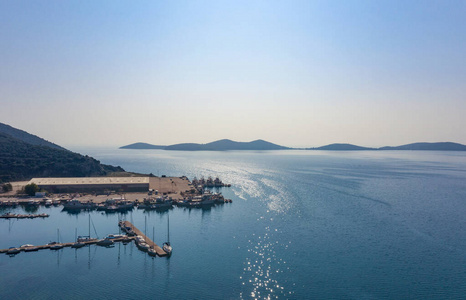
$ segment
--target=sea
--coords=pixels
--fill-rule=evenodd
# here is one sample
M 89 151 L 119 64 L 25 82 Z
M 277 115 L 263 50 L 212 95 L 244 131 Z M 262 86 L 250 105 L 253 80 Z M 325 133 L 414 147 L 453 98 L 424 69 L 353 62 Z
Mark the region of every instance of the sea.
M 92 222 L 91 235 L 101 237 L 118 231 L 118 220 L 130 220 L 160 245 L 168 239 L 168 219 L 173 253 L 171 257 L 151 257 L 137 249 L 133 243 L 126 245 L 118 243 L 112 249 L 92 245 L 80 249 L 44 250 L 13 256 L 0 254 L 0 299 L 349 299 L 466 299 L 466 152 L 414 151 L 306 151 L 297 150 L 265 151 L 190 152 L 155 150 L 127 150 L 103 148 L 81 148 L 74 151 L 92 156 L 106 164 L 118 165 L 129 171 L 171 176 L 217 177 L 233 186 L 217 189 L 233 202 L 206 209 L 175 208 L 162 212 L 137 210 L 124 214 L 107 214 L 96 211 L 73 214 L 62 211 L 62 207 L 41 207 L 34 213 L 48 213 L 51 217 L 44 219 L 0 220 L 0 248 L 29 244 L 40 245 L 56 240 L 73 242 L 76 230 L 79 235 L 88 235 L 90 214 Z M 22 207 L 0 212 L 25 212 Z

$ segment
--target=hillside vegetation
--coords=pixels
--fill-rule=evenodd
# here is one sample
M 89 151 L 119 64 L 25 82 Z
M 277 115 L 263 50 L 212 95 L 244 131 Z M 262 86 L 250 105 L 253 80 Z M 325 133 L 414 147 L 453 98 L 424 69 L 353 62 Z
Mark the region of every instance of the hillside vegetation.
M 31 144 L 4 133 L 0 132 L 0 182 L 4 182 L 20 180 L 27 180 L 34 177 L 75 177 L 98 176 L 106 175 L 111 172 L 116 172 L 125 171 L 120 167 L 116 167 L 102 164 L 94 158 L 69 151 L 50 147 Z
M 9 125 L 2 123 L 0 123 L 0 133 L 3 133 L 12 137 L 19 140 L 32 145 L 43 146 L 45 146 L 56 149 L 66 150 L 66 149 L 60 146 L 39 137 L 35 135 L 28 133 L 25 131 L 12 127 Z

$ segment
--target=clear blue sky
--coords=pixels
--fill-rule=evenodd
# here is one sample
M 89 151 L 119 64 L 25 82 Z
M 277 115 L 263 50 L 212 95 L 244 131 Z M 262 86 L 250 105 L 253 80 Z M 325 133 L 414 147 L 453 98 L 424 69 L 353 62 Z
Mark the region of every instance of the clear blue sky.
M 0 121 L 38 135 L 61 145 L 123 145 L 140 141 L 156 144 L 170 144 L 182 142 L 208 142 L 223 138 L 244 141 L 263 139 L 289 146 L 318 146 L 335 142 L 346 142 L 369 146 L 397 145 L 420 141 L 452 141 L 466 143 L 466 12 L 466 1 L 106 1 L 0 1 Z

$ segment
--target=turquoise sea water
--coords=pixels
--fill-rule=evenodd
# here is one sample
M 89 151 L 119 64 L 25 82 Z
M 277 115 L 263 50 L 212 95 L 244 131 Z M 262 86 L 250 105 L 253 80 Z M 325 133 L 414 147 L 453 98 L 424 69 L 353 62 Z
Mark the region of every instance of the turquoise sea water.
M 56 251 L 44 250 L 14 256 L 0 255 L 0 299 L 96 299 L 151 299 L 163 297 L 169 299 L 238 299 L 242 298 L 315 299 L 445 299 L 462 298 L 466 293 L 466 153 L 455 152 L 401 151 L 327 152 L 313 151 L 237 152 L 176 152 L 153 150 L 75 149 L 109 164 L 118 165 L 130 171 L 188 177 L 218 176 L 233 187 L 220 189 L 233 203 L 214 207 L 208 210 L 175 208 L 166 213 L 135 211 L 127 215 L 90 212 L 99 236 L 118 232 L 117 219 L 131 219 L 143 231 L 146 219 L 148 236 L 155 227 L 155 240 L 160 244 L 166 240 L 167 214 L 170 214 L 170 237 L 174 250 L 171 258 L 151 258 L 131 244 L 105 248 L 94 246 Z M 57 227 L 62 241 L 73 241 L 76 227 L 81 235 L 87 233 L 88 213 L 68 214 L 57 208 L 41 208 L 37 211 L 51 214 L 49 219 L 0 220 L 0 249 L 25 244 L 43 244 L 57 239 Z

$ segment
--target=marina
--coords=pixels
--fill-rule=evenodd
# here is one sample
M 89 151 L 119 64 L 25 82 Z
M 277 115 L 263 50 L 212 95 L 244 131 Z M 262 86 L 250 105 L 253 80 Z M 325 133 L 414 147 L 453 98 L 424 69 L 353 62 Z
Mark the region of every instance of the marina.
M 144 252 L 148 252 L 149 255 L 162 257 L 170 255 L 145 234 L 130 222 L 121 220 L 117 223 L 121 230 L 128 235 L 116 234 L 108 234 L 104 239 L 95 238 L 91 238 L 90 233 L 90 226 L 89 228 L 89 236 L 81 236 L 77 237 L 75 242 L 60 243 L 60 238 L 59 229 L 57 229 L 57 242 L 51 242 L 45 245 L 37 245 L 27 244 L 17 247 L 11 247 L 7 249 L 0 249 L 0 253 L 5 253 L 8 255 L 15 255 L 21 252 L 30 252 L 48 249 L 53 250 L 58 250 L 66 247 L 79 248 L 89 245 L 95 244 L 98 246 L 110 247 L 117 242 L 121 242 L 125 244 L 134 241 L 139 250 Z M 91 221 L 89 215 L 89 227 Z

